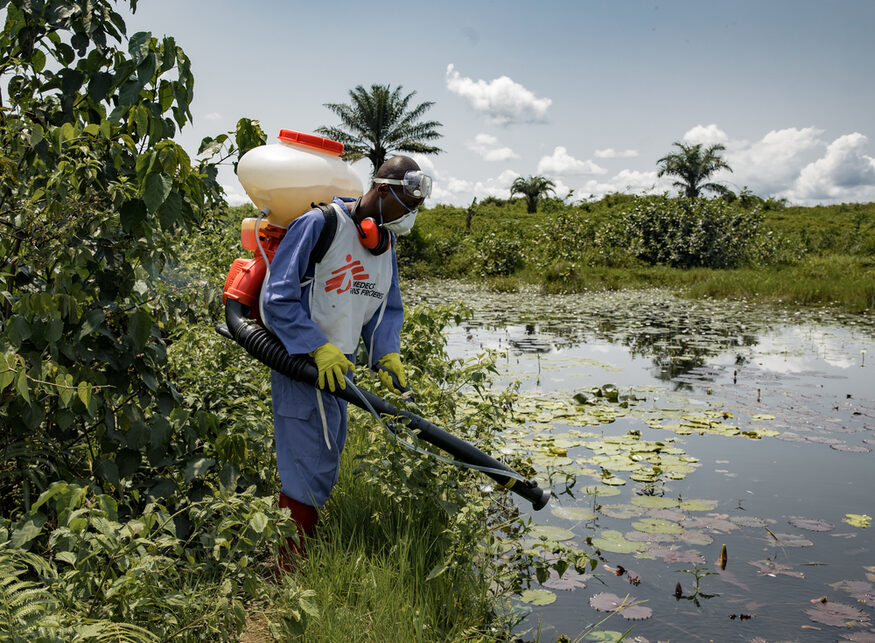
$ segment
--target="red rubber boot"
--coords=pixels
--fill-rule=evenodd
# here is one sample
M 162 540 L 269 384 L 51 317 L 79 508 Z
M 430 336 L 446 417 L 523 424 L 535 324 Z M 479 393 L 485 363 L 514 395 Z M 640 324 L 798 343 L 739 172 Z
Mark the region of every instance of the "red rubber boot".
M 300 545 L 291 537 L 287 538 L 287 547 L 281 547 L 278 565 L 280 572 L 287 572 L 291 570 L 294 558 L 298 556 L 306 556 L 303 546 L 303 537 L 313 537 L 318 520 L 318 514 L 315 507 L 301 503 L 287 496 L 281 492 L 279 499 L 279 508 L 289 508 L 291 519 L 296 523 Z

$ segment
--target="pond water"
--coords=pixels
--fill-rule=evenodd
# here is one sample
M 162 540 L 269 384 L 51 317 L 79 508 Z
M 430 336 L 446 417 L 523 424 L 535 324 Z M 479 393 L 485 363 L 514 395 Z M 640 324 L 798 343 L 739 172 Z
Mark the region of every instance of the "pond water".
M 501 350 L 499 387 L 518 379 L 521 396 L 505 449 L 528 451 L 540 482 L 551 485 L 555 496 L 546 509 L 531 514 L 542 542 L 558 542 L 600 555 L 600 566 L 591 574 L 566 573 L 532 586 L 522 597 L 531 611 L 519 631 L 529 641 L 539 626 L 543 642 L 565 634 L 573 640 L 614 641 L 631 626 L 626 641 L 875 641 L 875 522 L 875 468 L 875 324 L 870 317 L 844 315 L 822 310 L 800 312 L 740 302 L 684 300 L 659 291 L 546 296 L 534 292 L 498 294 L 459 284 L 414 285 L 406 292 L 406 304 L 463 302 L 473 309 L 473 319 L 447 331 L 451 357 L 471 357 L 487 348 Z M 594 635 L 578 638 L 607 616 Z M 720 564 L 722 546 L 726 547 L 725 570 Z

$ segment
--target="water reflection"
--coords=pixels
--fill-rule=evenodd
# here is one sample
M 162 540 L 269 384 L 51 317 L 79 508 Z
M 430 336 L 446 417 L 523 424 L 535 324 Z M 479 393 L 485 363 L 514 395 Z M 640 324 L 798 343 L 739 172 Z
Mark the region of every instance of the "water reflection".
M 415 284 L 408 290 L 413 302 L 443 303 L 449 300 L 464 301 L 477 308 L 477 315 L 463 326 L 470 335 L 478 329 L 506 329 L 522 323 L 522 331 L 505 337 L 508 345 L 521 354 L 544 354 L 578 345 L 605 343 L 623 345 L 632 357 L 645 357 L 651 360 L 655 378 L 674 383 L 676 389 L 690 389 L 689 385 L 712 381 L 720 373 L 706 366 L 714 357 L 731 354 L 736 367 L 743 367 L 751 358 L 749 349 L 758 345 L 764 336 L 786 326 L 793 327 L 791 338 L 771 338 L 770 343 L 759 351 L 760 367 L 782 373 L 803 372 L 814 354 L 831 366 L 846 368 L 856 365 L 857 361 L 846 354 L 844 338 L 808 328 L 799 327 L 799 323 L 836 324 L 859 328 L 865 333 L 874 335 L 872 320 L 826 311 L 790 311 L 742 302 L 722 301 L 692 301 L 678 298 L 661 291 L 646 291 L 547 296 L 532 292 L 512 295 L 491 293 L 462 284 Z
M 652 619 L 636 622 L 634 634 L 654 640 L 784 640 L 789 630 L 798 641 L 835 640 L 841 633 L 813 627 L 806 614 L 812 597 L 829 594 L 831 602 L 853 602 L 836 589 L 838 583 L 859 582 L 875 548 L 875 531 L 850 527 L 845 515 L 870 513 L 875 433 L 875 381 L 865 360 L 875 341 L 873 320 L 818 311 L 796 312 L 736 302 L 690 302 L 657 292 L 592 294 L 544 297 L 536 294 L 495 295 L 457 284 L 430 290 L 415 284 L 406 301 L 462 301 L 475 308 L 474 318 L 462 329 L 448 329 L 451 356 L 468 357 L 485 347 L 505 350 L 503 382 L 520 380 L 520 410 L 527 404 L 532 416 L 507 434 L 518 441 L 510 449 L 531 448 L 534 467 L 555 484 L 557 512 L 532 516 L 537 522 L 570 530 L 581 547 L 590 539 L 601 547 L 604 565 L 633 567 L 636 575 L 635 595 L 655 611 Z M 594 580 L 582 577 L 551 579 L 543 585 L 560 593 L 555 605 L 536 610 L 527 625 L 543 623 L 542 640 L 575 633 L 604 616 L 589 608 L 591 593 L 607 591 L 621 597 L 630 590 L 627 578 L 607 573 Z M 619 392 L 616 402 L 583 403 L 574 396 L 612 382 Z M 729 566 L 714 576 L 715 565 L 722 544 L 728 545 Z M 801 516 L 804 524 L 827 523 L 835 529 L 821 533 L 798 527 Z M 632 392 L 640 397 L 622 408 L 620 396 Z M 669 521 L 677 533 L 658 533 Z M 658 498 L 678 506 L 646 504 Z M 680 596 L 671 592 L 681 580 Z

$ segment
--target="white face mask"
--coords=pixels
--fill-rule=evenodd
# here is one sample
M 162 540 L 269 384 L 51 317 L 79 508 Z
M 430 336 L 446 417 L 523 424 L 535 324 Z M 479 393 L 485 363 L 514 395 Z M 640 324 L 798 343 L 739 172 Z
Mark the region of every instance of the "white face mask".
M 396 220 L 389 222 L 383 222 L 382 215 L 382 200 L 379 201 L 381 227 L 397 235 L 402 236 L 409 234 L 411 232 L 414 225 L 418 209 L 412 210 L 401 201 L 390 187 L 389 190 L 399 203 L 409 211 Z
M 397 235 L 403 236 L 408 234 L 412 231 L 418 211 L 414 210 L 405 214 L 398 219 L 391 222 L 384 222 L 382 225 L 383 228 Z

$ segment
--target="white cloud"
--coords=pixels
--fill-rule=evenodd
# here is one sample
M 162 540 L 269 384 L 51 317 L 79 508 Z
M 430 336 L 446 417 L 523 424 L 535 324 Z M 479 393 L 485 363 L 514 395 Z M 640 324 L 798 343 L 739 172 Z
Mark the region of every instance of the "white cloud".
M 823 157 L 809 164 L 802 169 L 792 188 L 786 192 L 789 198 L 795 202 L 813 203 L 852 200 L 875 200 L 875 159 L 864 153 L 868 143 L 867 136 L 855 132 L 838 138 L 829 144 Z
M 474 181 L 447 176 L 434 184 L 430 201 L 462 207 L 467 206 L 475 196 L 480 200 L 489 196 L 494 196 L 505 199 L 510 197 L 509 187 L 520 174 L 512 170 L 505 170 L 497 176 L 484 180 Z
M 474 110 L 483 114 L 491 121 L 497 124 L 504 125 L 523 122 L 528 123 L 545 121 L 547 111 L 553 101 L 548 98 L 538 98 L 529 90 L 505 75 L 490 81 L 476 80 L 462 76 L 455 69 L 453 64 L 449 64 L 446 73 L 446 86 L 449 91 L 464 98 L 470 103 Z
M 551 155 L 542 157 L 538 164 L 536 172 L 539 174 L 577 175 L 584 174 L 604 174 L 608 171 L 589 160 L 585 161 L 579 160 L 569 155 L 565 147 L 561 146 L 557 146 Z
M 769 131 L 759 140 L 753 142 L 733 139 L 715 124 L 706 125 L 698 125 L 685 133 L 683 140 L 690 143 L 723 144 L 726 148 L 724 158 L 735 172 L 718 172 L 712 179 L 738 191 L 746 187 L 759 196 L 776 196 L 786 198 L 792 203 L 809 205 L 847 201 L 875 201 L 875 159 L 866 153 L 869 143 L 867 137 L 858 132 L 841 136 L 828 144 L 822 137 L 824 131 L 815 127 L 777 129 Z
M 806 128 L 788 128 L 770 131 L 759 141 L 752 143 L 745 141 L 729 141 L 727 145 L 726 162 L 735 170 L 731 180 L 737 190 L 747 186 L 755 193 L 764 196 L 774 195 L 791 185 L 805 165 L 816 158 L 818 152 L 824 144 L 820 137 L 823 131 L 813 127 Z
M 697 125 L 686 132 L 683 137 L 683 141 L 692 144 L 703 144 L 707 145 L 716 144 L 724 144 L 729 140 L 728 135 L 715 124 L 710 124 L 706 126 Z
M 226 184 L 220 184 L 225 193 L 225 199 L 229 206 L 236 206 L 248 204 L 251 204 L 251 201 L 239 183 L 233 184 Z
M 496 137 L 482 133 L 477 135 L 473 141 L 467 143 L 468 148 L 476 152 L 486 161 L 505 161 L 511 159 L 520 158 L 510 147 L 498 147 L 498 141 Z
M 617 151 L 612 148 L 601 149 L 594 152 L 594 156 L 598 158 L 635 158 L 639 156 L 638 151 L 629 149 L 621 152 Z

